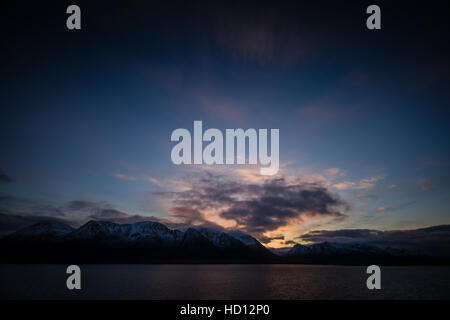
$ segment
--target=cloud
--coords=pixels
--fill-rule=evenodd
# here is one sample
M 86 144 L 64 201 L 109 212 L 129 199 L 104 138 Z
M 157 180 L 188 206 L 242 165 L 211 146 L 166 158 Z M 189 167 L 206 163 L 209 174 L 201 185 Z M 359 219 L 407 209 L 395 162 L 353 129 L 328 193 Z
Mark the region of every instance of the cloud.
M 130 215 L 113 207 L 112 205 L 105 202 L 99 202 L 80 200 L 75 200 L 67 203 L 64 207 L 71 211 L 76 211 L 87 212 L 91 214 L 87 217 L 89 218 L 97 220 L 106 220 L 111 221 L 119 219 L 126 219 L 130 218 Z
M 372 177 L 370 178 L 362 179 L 359 184 L 358 190 L 359 189 L 370 189 L 376 186 L 374 182 L 376 182 L 384 178 L 385 177 Z
M 153 177 L 148 177 L 147 180 L 152 183 L 156 185 L 160 185 L 161 183 L 162 182 L 158 179 Z
M 32 207 L 32 211 L 34 214 L 41 215 L 47 215 L 63 217 L 65 214 L 61 208 L 57 206 L 46 204 L 37 204 Z
M 138 222 L 149 221 L 160 222 L 173 229 L 185 229 L 194 225 L 199 226 L 212 227 L 220 230 L 222 227 L 212 222 L 205 219 L 201 213 L 179 207 L 180 208 L 172 208 L 171 213 L 167 218 L 134 214 L 130 214 L 116 208 L 112 205 L 106 202 L 97 201 L 75 200 L 59 205 L 54 205 L 29 199 L 22 198 L 6 195 L 0 195 L 0 228 L 0 237 L 7 234 L 40 221 L 54 220 L 69 224 L 73 226 L 78 226 L 83 224 L 90 220 L 96 220 L 109 221 L 121 224 L 129 224 Z
M 170 228 L 183 230 L 193 226 L 197 226 L 210 227 L 218 229 L 224 229 L 218 225 L 203 218 L 200 212 L 189 211 L 179 207 L 171 210 L 172 214 L 170 214 L 168 218 L 164 218 L 152 216 L 145 216 L 137 214 L 131 214 L 115 209 L 97 209 L 97 213 L 90 215 L 89 218 L 95 220 L 109 221 L 120 224 L 133 224 L 133 223 L 149 221 L 154 222 L 158 222 L 163 224 Z
M 95 219 L 107 220 L 116 219 L 120 219 L 129 218 L 129 215 L 121 211 L 114 209 L 99 209 L 97 213 L 93 215 L 89 216 L 92 218 Z
M 117 173 L 113 174 L 113 176 L 118 179 L 128 181 L 138 181 L 138 180 L 142 181 L 146 181 L 152 183 L 152 184 L 160 186 L 162 183 L 159 179 L 156 178 L 145 174 L 141 174 L 134 176 L 124 174 L 120 173 Z
M 419 165 L 419 170 L 425 169 L 430 167 L 434 167 L 442 165 L 444 163 L 445 163 L 442 159 L 434 158 L 430 158 L 421 162 L 420 167 Z
M 104 203 L 98 202 L 87 201 L 81 200 L 75 200 L 67 203 L 66 206 L 69 210 L 83 210 L 88 209 L 97 208 L 104 205 Z
M 344 176 L 346 174 L 345 171 L 342 170 L 338 168 L 329 168 L 324 171 L 327 176 L 331 176 L 331 177 L 339 175 L 340 176 Z
M 64 208 L 54 204 L 42 201 L 4 194 L 0 196 L 0 211 L 7 214 L 18 215 L 22 215 L 51 216 L 60 217 L 65 216 Z
M 83 220 L 89 219 L 107 221 L 109 221 L 120 224 L 130 224 L 138 222 L 150 221 L 162 223 L 171 228 L 185 229 L 194 225 L 198 226 L 219 227 L 219 226 L 205 219 L 201 214 L 201 213 L 180 207 L 176 207 L 172 208 L 168 218 L 164 218 L 153 216 L 149 216 L 137 214 L 131 214 L 116 208 L 111 204 L 104 202 L 99 202 L 80 200 L 74 200 L 67 203 L 64 207 L 68 210 L 83 212 L 90 214 Z
M 286 238 L 282 235 L 276 236 L 266 236 L 261 234 L 261 235 L 258 236 L 258 240 L 262 243 L 267 244 L 274 240 L 283 240 Z
M 427 191 L 432 189 L 436 187 L 436 182 L 432 179 L 429 178 L 419 179 L 418 183 L 422 191 Z
M 89 218 L 95 220 L 108 221 L 120 224 L 133 224 L 133 223 L 149 221 L 162 223 L 169 227 L 174 228 L 178 227 L 180 225 L 175 224 L 170 221 L 166 219 L 162 219 L 154 216 L 146 216 L 135 214 L 136 215 L 131 215 L 116 209 L 104 209 L 93 215 L 90 215 Z
M 450 176 L 446 175 L 441 175 L 431 178 L 423 178 L 418 180 L 417 182 L 420 187 L 422 191 L 427 191 L 435 189 L 448 189 L 450 186 Z
M 9 183 L 13 181 L 9 176 L 5 174 L 3 170 L 0 169 L 0 183 Z
M 298 237 L 301 241 L 311 243 L 333 242 L 344 243 L 350 243 L 354 242 L 363 243 L 368 243 L 376 245 L 382 245 L 400 248 L 419 250 L 426 254 L 450 254 L 450 225 L 443 225 L 433 227 L 410 230 L 400 230 L 384 231 L 365 229 L 346 229 L 329 231 L 325 230 L 318 230 L 309 232 Z
M 315 243 L 328 242 L 345 242 L 368 241 L 372 241 L 378 239 L 377 237 L 382 231 L 373 230 L 367 229 L 343 229 L 341 230 L 336 230 L 332 231 L 322 230 L 311 231 L 298 237 L 302 241 Z
M 346 181 L 338 183 L 332 185 L 332 187 L 338 190 L 344 190 L 355 189 L 362 190 L 374 188 L 377 185 L 374 183 L 384 178 L 383 176 L 377 176 L 375 177 L 365 178 L 359 181 L 360 182 Z
M 367 199 L 372 200 L 377 199 L 377 196 L 376 196 L 372 194 L 370 194 L 365 191 L 356 191 L 355 194 L 356 197 L 362 199 Z
M 385 212 L 394 211 L 400 209 L 401 209 L 415 203 L 415 201 L 409 201 L 411 202 L 404 203 L 399 205 L 386 207 L 382 206 L 377 208 L 377 212 Z
M 97 220 L 102 220 L 109 221 L 120 224 L 131 224 L 139 222 L 143 222 L 147 221 L 156 222 L 162 223 L 171 228 L 175 228 L 178 226 L 173 224 L 170 221 L 153 216 L 131 215 L 126 214 L 122 213 L 123 215 L 115 217 L 109 216 L 111 217 L 92 217 L 92 219 Z
M 0 237 L 2 237 L 12 233 L 19 229 L 21 229 L 42 221 L 54 221 L 65 222 L 65 221 L 57 218 L 46 216 L 24 215 L 20 215 L 6 214 L 0 213 Z
M 334 188 L 340 190 L 344 190 L 356 188 L 356 182 L 346 181 L 344 182 L 337 183 L 333 185 Z
M 215 117 L 226 121 L 232 121 L 235 123 L 237 121 L 242 123 L 248 116 L 249 106 L 242 104 L 242 102 L 231 99 L 228 95 L 216 93 L 214 88 L 209 88 L 211 87 L 207 86 L 201 90 L 195 91 L 192 94 L 195 100 L 197 105 L 201 108 L 202 113 L 206 113 Z
M 153 194 L 167 198 L 171 201 L 173 217 L 181 216 L 185 218 L 193 218 L 208 221 L 222 225 L 226 224 L 252 234 L 265 243 L 267 239 L 265 232 L 276 230 L 309 217 L 325 217 L 344 218 L 349 206 L 335 194 L 318 184 L 297 182 L 289 182 L 283 178 L 268 180 L 258 183 L 252 183 L 233 180 L 224 177 L 208 173 L 195 180 L 191 180 L 191 185 L 184 190 L 171 192 L 158 192 Z
M 118 173 L 114 174 L 114 178 L 115 176 L 116 178 L 128 181 L 136 181 L 137 179 L 136 177 L 130 176 L 124 174 Z
M 203 224 L 207 221 L 201 211 L 190 207 L 178 206 L 179 207 L 174 207 L 170 209 L 171 215 L 169 215 L 179 221 L 182 221 L 183 224 L 190 225 L 194 225 Z

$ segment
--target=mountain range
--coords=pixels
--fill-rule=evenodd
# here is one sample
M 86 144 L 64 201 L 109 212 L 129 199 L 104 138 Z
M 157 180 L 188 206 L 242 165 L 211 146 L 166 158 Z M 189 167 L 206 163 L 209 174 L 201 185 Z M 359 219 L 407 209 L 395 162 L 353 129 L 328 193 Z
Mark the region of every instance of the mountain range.
M 140 222 L 132 224 L 118 224 L 107 221 L 90 221 L 77 229 L 63 223 L 55 221 L 43 221 L 15 232 L 0 241 L 1 256 L 0 261 L 11 262 L 46 262 L 57 263 L 71 260 L 88 263 L 140 263 L 163 262 L 257 262 L 270 261 L 276 256 L 253 237 L 239 231 L 226 232 L 205 227 L 189 228 L 184 231 L 170 229 L 158 222 Z
M 296 263 L 331 264 L 448 264 L 450 259 L 425 254 L 418 251 L 387 245 L 354 242 L 350 243 L 336 243 L 326 242 L 308 245 L 297 244 L 291 248 L 278 251 L 272 251 L 263 246 L 256 238 L 237 230 L 227 231 L 203 227 L 192 227 L 183 231 L 170 229 L 161 223 L 148 221 L 131 224 L 119 224 L 107 221 L 90 221 L 78 228 L 74 228 L 64 223 L 56 221 L 43 221 L 19 230 L 0 240 L 0 262 L 5 263 L 204 263 Z

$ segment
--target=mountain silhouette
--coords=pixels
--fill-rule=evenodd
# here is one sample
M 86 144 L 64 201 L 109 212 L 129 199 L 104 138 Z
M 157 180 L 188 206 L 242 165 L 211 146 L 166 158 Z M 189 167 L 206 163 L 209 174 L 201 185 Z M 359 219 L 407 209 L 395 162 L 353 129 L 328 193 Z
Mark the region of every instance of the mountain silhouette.
M 52 221 L 43 221 L 19 230 L 0 240 L 0 263 L 292 263 L 327 264 L 450 264 L 449 256 L 427 254 L 417 248 L 401 248 L 386 244 L 379 244 L 364 242 L 343 243 L 325 242 L 307 245 L 297 244 L 288 250 L 283 250 L 276 254 L 265 247 L 255 238 L 239 230 L 228 231 L 203 227 L 192 227 L 183 231 L 171 229 L 158 222 L 139 222 L 132 224 L 119 224 L 107 221 L 97 221 L 93 220 L 76 229 L 62 222 Z
M 227 262 L 260 262 L 271 261 L 277 257 L 251 236 L 237 231 L 228 233 L 210 228 L 189 228 L 185 231 L 173 230 L 158 222 L 140 222 L 132 224 L 118 224 L 107 221 L 90 221 L 77 229 L 59 222 L 38 222 L 29 227 L 17 231 L 1 240 L 0 245 L 2 251 L 1 262 L 65 263 L 71 261 L 78 261 L 78 263 L 122 263 L 193 262 L 210 262 L 214 263 Z

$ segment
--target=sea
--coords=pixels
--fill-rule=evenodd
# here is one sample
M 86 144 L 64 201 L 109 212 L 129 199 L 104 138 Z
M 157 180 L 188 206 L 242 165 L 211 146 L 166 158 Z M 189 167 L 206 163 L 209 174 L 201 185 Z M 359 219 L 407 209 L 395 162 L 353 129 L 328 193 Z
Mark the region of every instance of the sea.
M 2 264 L 0 268 L 0 299 L 7 299 L 171 299 L 207 300 L 214 299 L 252 300 L 279 299 L 285 300 L 346 299 L 450 299 L 450 266 L 381 266 L 381 290 L 368 290 L 366 282 L 370 275 L 366 273 L 367 266 L 304 265 L 292 264 L 123 264 L 92 264 L 80 265 L 81 275 L 81 290 L 68 290 L 66 282 L 70 275 L 66 273 L 68 265 L 50 264 Z

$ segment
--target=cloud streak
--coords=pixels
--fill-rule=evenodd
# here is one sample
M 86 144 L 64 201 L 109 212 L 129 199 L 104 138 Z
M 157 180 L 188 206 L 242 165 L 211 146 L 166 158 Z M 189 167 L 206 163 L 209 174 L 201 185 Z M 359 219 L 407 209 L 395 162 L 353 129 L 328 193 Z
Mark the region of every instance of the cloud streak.
M 38 222 L 47 221 L 54 221 L 65 222 L 64 220 L 52 217 L 46 216 L 39 216 L 35 215 L 29 216 L 24 215 L 24 216 L 19 215 L 7 214 L 0 213 L 0 238 L 14 232 L 15 231 L 32 225 Z
M 334 188 L 338 190 L 346 190 L 353 189 L 362 190 L 371 189 L 375 187 L 376 186 L 375 182 L 376 182 L 383 179 L 385 177 L 379 176 L 375 177 L 365 178 L 357 182 L 349 181 L 345 181 L 334 184 L 333 187 Z
M 118 179 L 129 181 L 135 181 L 138 179 L 135 177 L 119 173 L 115 173 L 117 174 L 114 174 L 114 177 Z

